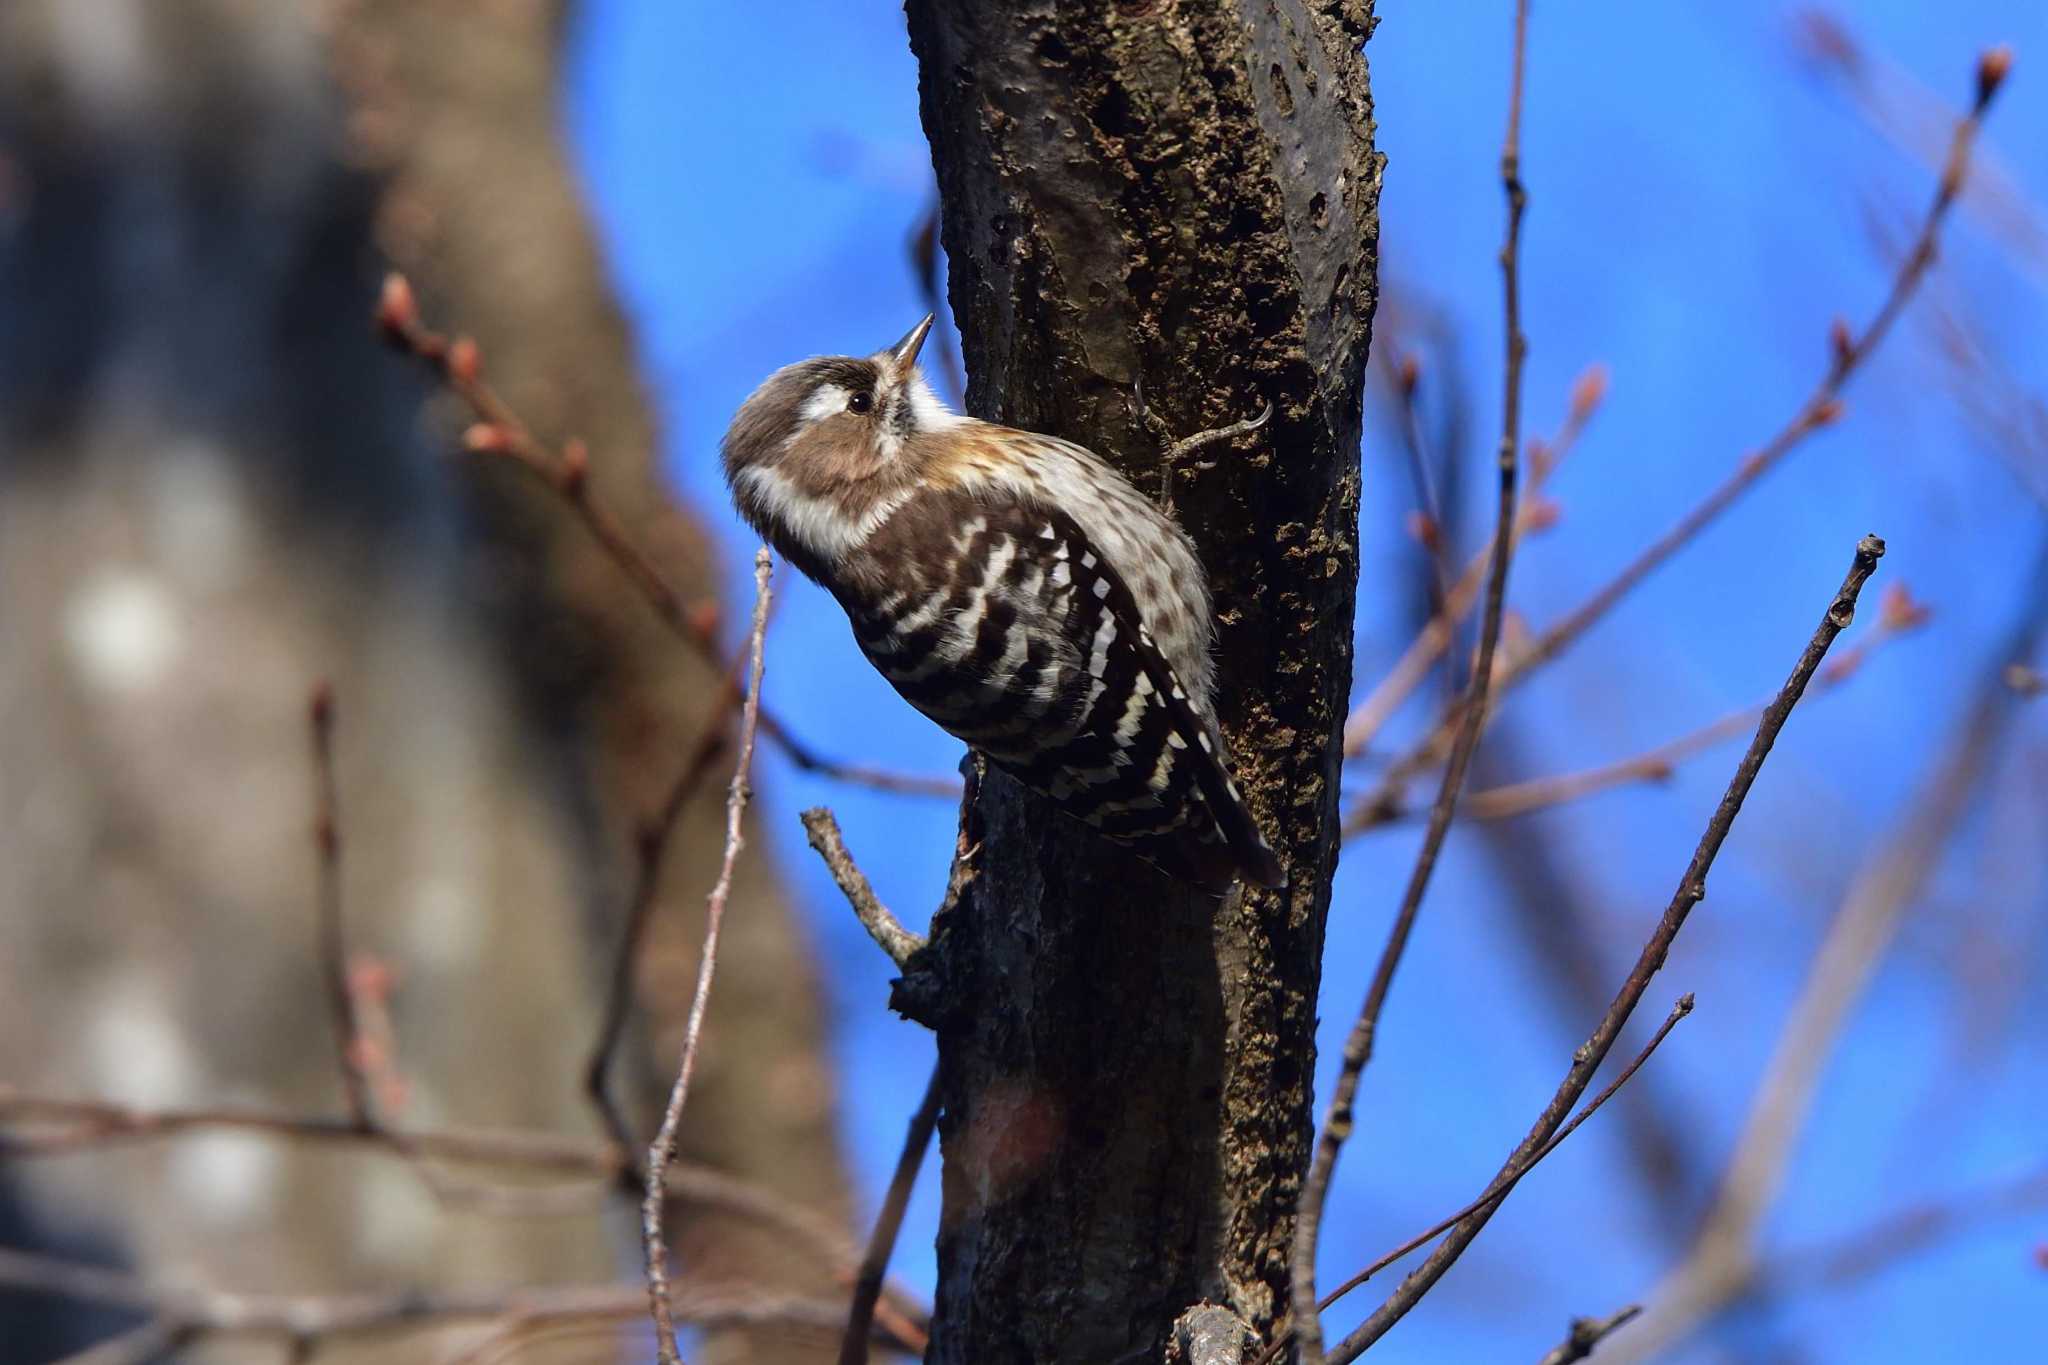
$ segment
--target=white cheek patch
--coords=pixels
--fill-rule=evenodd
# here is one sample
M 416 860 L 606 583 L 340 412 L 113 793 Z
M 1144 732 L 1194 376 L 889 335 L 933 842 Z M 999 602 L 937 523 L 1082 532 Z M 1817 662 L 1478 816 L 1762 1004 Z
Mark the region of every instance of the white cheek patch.
M 806 400 L 799 412 L 800 418 L 807 424 L 819 421 L 845 410 L 852 395 L 849 389 L 841 385 L 828 383 L 818 386 Z
M 757 528 L 777 543 L 791 543 L 829 563 L 862 544 L 907 501 L 915 490 L 907 487 L 881 499 L 858 518 L 849 517 L 834 501 L 804 492 L 777 469 L 755 465 L 742 470 L 733 479 L 742 509 Z

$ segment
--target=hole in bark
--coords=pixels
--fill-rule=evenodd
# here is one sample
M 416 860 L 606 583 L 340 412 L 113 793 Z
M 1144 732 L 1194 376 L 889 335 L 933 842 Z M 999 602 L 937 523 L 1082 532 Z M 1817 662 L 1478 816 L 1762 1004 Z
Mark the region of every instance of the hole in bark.
M 1258 336 L 1277 336 L 1285 331 L 1296 310 L 1297 295 L 1292 291 L 1264 285 L 1258 287 L 1246 286 L 1246 314 Z
M 1294 112 L 1294 97 L 1283 70 L 1277 62 L 1270 66 L 1270 76 L 1276 108 L 1283 117 L 1291 117 Z
M 1038 38 L 1037 49 L 1040 60 L 1047 65 L 1056 66 L 1065 66 L 1071 61 L 1071 52 L 1064 40 L 1055 32 L 1047 31 Z
M 1104 132 L 1114 136 L 1123 137 L 1132 132 L 1134 127 L 1133 114 L 1129 99 L 1122 88 L 1112 85 L 1096 103 L 1093 112 L 1094 123 Z
M 1327 198 L 1325 194 L 1319 191 L 1312 198 L 1309 205 L 1310 219 L 1313 227 L 1320 230 L 1327 226 Z

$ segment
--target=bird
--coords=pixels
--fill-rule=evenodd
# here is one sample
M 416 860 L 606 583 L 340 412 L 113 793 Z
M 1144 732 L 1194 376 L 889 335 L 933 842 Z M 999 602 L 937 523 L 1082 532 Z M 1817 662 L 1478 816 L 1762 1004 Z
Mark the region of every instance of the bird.
M 1269 889 L 1284 885 L 1283 868 L 1229 773 L 1215 712 L 1214 619 L 1206 577 L 1191 540 L 1175 520 L 1095 453 L 1075 443 L 954 413 L 937 397 L 916 362 L 934 321 L 929 314 L 894 344 L 867 356 L 816 356 L 776 370 L 740 406 L 721 444 L 724 472 L 739 514 L 788 561 L 837 598 L 867 659 L 907 702 L 977 753 L 1088 826 L 1179 879 L 1220 897 L 1240 878 Z

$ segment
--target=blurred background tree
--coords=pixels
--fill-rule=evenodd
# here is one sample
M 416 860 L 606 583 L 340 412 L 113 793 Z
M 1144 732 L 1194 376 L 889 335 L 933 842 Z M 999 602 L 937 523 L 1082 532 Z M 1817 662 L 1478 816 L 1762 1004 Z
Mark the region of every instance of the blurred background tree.
M 685 594 L 715 602 L 718 575 L 701 526 L 663 491 L 658 431 L 559 130 L 562 5 L 49 1 L 0 12 L 0 615 L 8 634 L 0 683 L 1 1076 L 24 1089 L 173 1106 L 253 1099 L 318 1113 L 339 1099 L 313 952 L 312 805 L 304 706 L 318 678 L 338 697 L 346 891 L 356 946 L 390 972 L 390 1035 L 406 1122 L 590 1129 L 577 1095 L 638 866 L 637 839 L 718 708 L 717 671 L 673 638 L 547 493 L 506 467 L 449 459 L 449 414 L 430 414 L 431 384 L 375 342 L 366 308 L 388 263 L 403 265 L 486 346 L 496 380 L 542 430 L 579 433 L 605 454 L 590 476 Z M 620 1232 L 581 1207 L 533 1226 L 436 1206 L 427 1184 L 389 1159 L 218 1134 L 9 1170 L 36 1225 L 90 1229 L 132 1263 L 203 1283 L 278 1291 L 611 1276 Z M 836 1217 L 847 1207 L 816 964 L 765 858 L 743 863 L 735 924 L 685 1152 Z M 637 1133 L 647 1130 L 676 1045 L 723 816 L 716 780 L 684 810 L 660 883 L 618 1087 Z M 685 1262 L 744 1282 L 811 1284 L 817 1268 L 763 1249 L 728 1220 L 690 1218 Z
M 0 13 L 0 622 L 0 1082 L 165 1104 L 240 1096 L 340 1112 L 315 970 L 303 704 L 312 678 L 335 680 L 354 936 L 391 969 L 407 1118 L 591 1130 L 578 1075 L 635 870 L 632 827 L 660 804 L 717 681 L 655 629 L 566 515 L 494 464 L 448 463 L 417 372 L 368 348 L 362 320 L 386 259 L 412 270 L 433 318 L 478 333 L 489 368 L 540 431 L 590 438 L 594 475 L 694 597 L 738 576 L 753 547 L 726 517 L 712 451 L 730 411 L 764 373 L 798 355 L 879 345 L 926 306 L 907 241 L 930 216 L 931 173 L 901 14 L 882 0 L 746 10 L 633 1 L 339 6 L 18 0 Z M 1678 1361 L 2023 1358 L 2036 1347 L 2048 1167 L 2041 1096 L 2048 753 L 2039 717 L 2043 454 L 2039 128 L 2048 120 L 2048 12 L 2007 0 L 1845 6 L 1834 20 L 1780 0 L 1706 6 L 1540 7 L 1529 45 L 1526 429 L 1553 448 L 1584 411 L 1514 576 L 1507 650 L 1561 620 L 1795 415 L 1831 362 L 1831 322 L 1872 317 L 1908 252 L 1982 49 L 2009 40 L 2020 57 L 1927 281 L 1830 422 L 1501 709 L 1396 992 L 1322 1235 L 1327 1285 L 1469 1200 L 1520 1136 L 1647 931 L 1734 761 L 1730 749 L 1666 762 L 1666 743 L 1769 694 L 1862 532 L 1886 536 L 1890 614 L 1871 598 L 1846 650 L 1890 619 L 1889 639 L 1796 715 L 1658 988 L 1698 991 L 1699 1008 L 1614 1104 L 1536 1172 L 1386 1350 L 1435 1359 L 1536 1358 L 1572 1315 L 1650 1300 L 1652 1320 L 1601 1350 Z M 1386 172 L 1382 303 L 1366 410 L 1355 699 L 1365 700 L 1429 616 L 1434 570 L 1412 530 L 1422 467 L 1453 568 L 1484 543 L 1499 350 L 1497 150 L 1507 82 L 1506 4 L 1389 11 L 1369 47 Z M 885 901 L 903 910 L 938 902 L 955 825 L 951 802 L 852 792 L 763 751 L 757 855 L 785 869 L 827 972 L 814 991 L 758 862 L 713 1007 L 771 1042 L 710 1041 L 704 1064 L 737 1069 L 738 1105 L 700 1090 L 693 1149 L 835 1210 L 873 1202 L 925 1081 L 930 1043 L 881 1008 L 891 974 L 803 844 L 793 811 L 829 799 Z M 630 1277 L 625 1226 L 436 1213 L 415 1176 L 387 1161 L 236 1136 L 8 1163 L 9 1206 L 67 1249 L 252 1290 L 408 1281 L 466 1265 L 497 1279 Z M 958 754 L 859 662 L 830 599 L 783 575 L 767 701 L 797 732 L 906 772 L 947 773 Z M 1319 1097 L 1415 851 L 1406 816 L 1345 845 L 1328 925 Z M 640 1112 L 669 1060 L 715 854 L 715 797 L 688 808 L 648 959 L 651 1045 L 621 1077 Z M 1348 770 L 1358 801 L 1431 723 L 1443 669 Z M 932 1288 L 938 1193 L 928 1178 L 912 1203 L 896 1266 L 916 1291 Z M 1631 765 L 1583 800 L 1503 794 L 1614 762 Z M 718 534 L 701 542 L 648 491 L 664 472 Z M 584 186 L 606 250 L 561 246 Z M 640 398 L 604 281 L 616 280 L 651 398 Z M 1333 1339 L 1367 1312 L 1371 1286 L 1327 1315 Z M 864 1198 L 846 1198 L 828 1145 L 838 1135 Z M 51 1298 L 4 1297 L 48 1328 Z M 574 163 L 555 148 L 558 85 Z

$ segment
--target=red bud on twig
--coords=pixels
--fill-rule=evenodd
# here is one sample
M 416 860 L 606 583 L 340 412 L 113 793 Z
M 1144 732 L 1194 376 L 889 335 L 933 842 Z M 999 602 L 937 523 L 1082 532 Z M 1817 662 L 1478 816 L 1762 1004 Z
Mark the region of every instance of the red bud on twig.
M 1419 509 L 1408 512 L 1406 520 L 1406 528 L 1410 536 L 1433 554 L 1439 549 L 1441 538 L 1441 531 L 1436 519 Z
M 564 494 L 572 498 L 580 496 L 584 490 L 587 480 L 590 462 L 589 450 L 586 443 L 579 438 L 571 438 L 564 446 L 561 468 L 561 483 Z
M 1572 418 L 1579 423 L 1587 420 L 1603 401 L 1610 385 L 1610 371 L 1604 363 L 1596 362 L 1587 367 L 1574 382 L 1570 397 Z
M 503 454 L 511 448 L 511 435 L 501 426 L 494 423 L 483 422 L 471 425 L 464 433 L 463 442 L 466 449 L 473 453 L 484 454 Z
M 2000 44 L 1987 50 L 1980 56 L 1976 74 L 1977 87 L 1976 102 L 1979 111 L 1985 108 L 1994 96 L 2009 73 L 2012 65 L 2013 53 L 2010 45 Z
M 375 314 L 376 324 L 387 342 L 402 349 L 411 349 L 410 333 L 418 324 L 417 300 L 411 285 L 404 275 L 393 271 L 385 277 Z
M 479 377 L 481 370 L 480 348 L 472 338 L 464 336 L 456 339 L 449 348 L 446 360 L 447 371 L 450 379 L 457 384 L 474 384 Z

